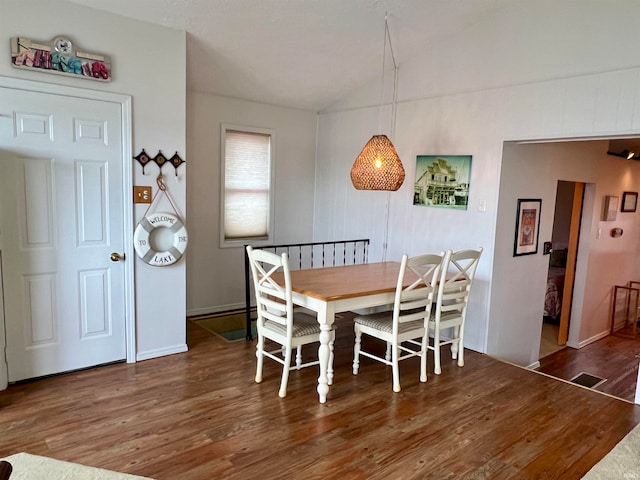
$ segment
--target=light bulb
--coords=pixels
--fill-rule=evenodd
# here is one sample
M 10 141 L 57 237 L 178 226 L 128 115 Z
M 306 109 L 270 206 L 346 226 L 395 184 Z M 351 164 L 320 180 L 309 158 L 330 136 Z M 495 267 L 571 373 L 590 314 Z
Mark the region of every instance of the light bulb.
M 382 165 L 382 160 L 380 156 L 381 155 L 377 155 L 375 162 L 375 167 L 379 169 Z

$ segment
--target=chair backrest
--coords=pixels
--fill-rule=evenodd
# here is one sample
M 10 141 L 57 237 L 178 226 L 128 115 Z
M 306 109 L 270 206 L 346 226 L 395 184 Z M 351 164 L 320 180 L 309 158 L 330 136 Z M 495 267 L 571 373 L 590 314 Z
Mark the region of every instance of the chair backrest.
M 437 284 L 444 256 L 444 251 L 440 254 L 425 254 L 409 258 L 407 255 L 403 255 L 399 273 L 394 304 L 393 321 L 394 334 L 400 329 L 400 324 L 424 318 L 426 328 L 429 319 Z M 410 281 L 409 285 L 405 286 Z
M 461 250 L 456 252 L 448 251 L 445 255 L 440 276 L 436 306 L 436 322 L 445 320 L 452 321 L 457 319 L 461 322 L 465 319 L 469 295 L 483 248 L 475 250 Z
M 279 255 L 265 250 L 257 249 L 247 246 L 247 253 L 251 269 L 256 299 L 256 306 L 259 324 L 266 320 L 270 320 L 286 327 L 289 335 L 291 335 L 293 312 L 293 307 L 291 289 L 290 271 L 287 253 Z M 273 273 L 282 271 L 284 279 L 284 287 L 274 280 Z

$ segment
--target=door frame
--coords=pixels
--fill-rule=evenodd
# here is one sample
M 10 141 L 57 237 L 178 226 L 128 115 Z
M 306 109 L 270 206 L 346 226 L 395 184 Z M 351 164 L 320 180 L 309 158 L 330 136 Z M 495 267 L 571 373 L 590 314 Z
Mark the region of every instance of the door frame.
M 135 256 L 133 252 L 133 197 L 131 193 L 133 189 L 133 171 L 131 162 L 132 154 L 132 103 L 131 96 L 108 92 L 65 86 L 34 81 L 0 76 L 0 87 L 26 91 L 96 100 L 119 104 L 121 108 L 122 138 L 122 194 L 123 222 L 125 226 L 124 237 L 124 250 L 125 258 L 130 261 L 124 261 L 124 297 L 126 359 L 127 363 L 135 363 L 136 359 L 135 300 L 135 289 L 134 272 Z M 0 278 L 0 390 L 6 389 L 8 382 L 8 367 L 5 354 L 6 344 L 5 318 L 3 301 L 4 293 L 1 275 Z M 6 117 L 6 113 L 0 110 L 0 117 Z

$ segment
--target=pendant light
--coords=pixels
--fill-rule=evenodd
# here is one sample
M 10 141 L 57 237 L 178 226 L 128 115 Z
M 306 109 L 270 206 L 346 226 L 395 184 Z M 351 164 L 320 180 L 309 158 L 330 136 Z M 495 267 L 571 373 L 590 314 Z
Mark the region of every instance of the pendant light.
M 351 179 L 355 188 L 359 190 L 378 190 L 397 191 L 403 183 L 405 176 L 404 168 L 395 148 L 389 138 L 383 134 L 372 136 L 355 160 L 351 170 Z M 380 124 L 384 90 L 384 75 L 386 44 L 388 38 L 395 73 L 397 73 L 397 67 L 393 53 L 388 26 L 387 16 L 385 14 L 385 38 L 383 49 L 382 82 L 379 117 Z M 395 112 L 396 75 L 394 74 L 394 116 Z

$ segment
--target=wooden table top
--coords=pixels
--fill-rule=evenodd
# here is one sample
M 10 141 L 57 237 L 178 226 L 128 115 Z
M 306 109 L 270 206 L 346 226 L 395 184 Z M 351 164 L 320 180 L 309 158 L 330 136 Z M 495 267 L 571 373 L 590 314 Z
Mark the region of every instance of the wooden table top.
M 373 263 L 299 270 L 291 271 L 292 290 L 299 293 L 326 301 L 331 301 L 362 296 L 395 291 L 400 267 L 400 262 L 380 262 Z M 279 271 L 274 277 L 277 281 L 282 281 L 282 275 Z

